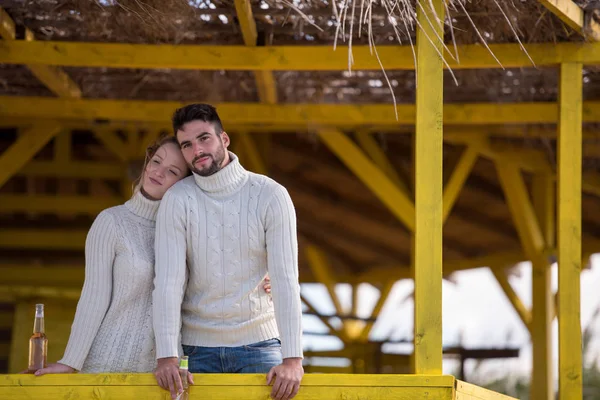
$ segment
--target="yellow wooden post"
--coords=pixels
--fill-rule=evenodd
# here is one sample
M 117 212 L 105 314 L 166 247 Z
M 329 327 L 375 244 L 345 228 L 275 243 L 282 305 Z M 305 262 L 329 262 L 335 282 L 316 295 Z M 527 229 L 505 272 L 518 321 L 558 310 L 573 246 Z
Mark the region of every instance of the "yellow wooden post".
M 560 79 L 559 102 L 560 108 L 558 146 L 558 272 L 559 362 L 559 400 L 582 399 L 582 342 L 580 312 L 581 233 L 582 123 L 582 65 L 578 63 L 560 64 Z
M 427 2 L 421 2 L 422 8 L 417 6 L 417 17 L 420 26 L 417 30 L 417 68 L 415 162 L 415 226 L 415 280 L 414 365 L 416 374 L 442 374 L 442 192 L 443 178 L 442 174 L 443 156 L 443 64 L 438 52 L 442 53 L 442 44 L 438 38 L 443 36 L 444 0 L 434 0 Z
M 550 400 L 554 398 L 553 379 L 552 332 L 552 323 L 554 312 L 553 296 L 551 286 L 551 270 L 549 265 L 538 265 L 534 264 L 532 270 L 532 304 L 530 332 L 533 351 L 532 373 L 530 389 L 530 399 L 535 400 Z M 553 248 L 555 244 L 555 198 L 554 181 L 549 174 L 539 174 L 534 176 L 533 183 L 533 199 L 534 207 L 547 248 Z

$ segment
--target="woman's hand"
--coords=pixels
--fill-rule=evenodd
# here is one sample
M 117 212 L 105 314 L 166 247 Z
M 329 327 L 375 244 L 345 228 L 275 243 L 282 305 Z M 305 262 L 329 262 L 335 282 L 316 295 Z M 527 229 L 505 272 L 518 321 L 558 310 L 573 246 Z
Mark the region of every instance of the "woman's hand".
M 47 367 L 37 370 L 33 375 L 40 376 L 47 374 L 56 374 L 75 373 L 76 371 L 75 369 L 69 366 L 59 363 L 54 363 L 52 364 L 48 364 Z

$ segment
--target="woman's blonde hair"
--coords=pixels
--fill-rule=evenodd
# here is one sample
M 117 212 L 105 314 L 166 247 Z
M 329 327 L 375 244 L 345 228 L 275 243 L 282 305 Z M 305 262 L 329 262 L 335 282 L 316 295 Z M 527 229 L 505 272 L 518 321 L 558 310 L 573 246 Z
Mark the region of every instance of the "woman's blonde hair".
M 146 148 L 146 152 L 144 161 L 139 177 L 134 181 L 133 186 L 133 195 L 135 195 L 142 187 L 144 180 L 144 175 L 148 164 L 152 158 L 156 153 L 163 145 L 171 143 L 176 145 L 179 149 L 179 144 L 175 136 L 171 136 L 163 132 L 157 139 Z M 188 168 L 186 176 L 191 175 L 191 170 L 190 172 Z

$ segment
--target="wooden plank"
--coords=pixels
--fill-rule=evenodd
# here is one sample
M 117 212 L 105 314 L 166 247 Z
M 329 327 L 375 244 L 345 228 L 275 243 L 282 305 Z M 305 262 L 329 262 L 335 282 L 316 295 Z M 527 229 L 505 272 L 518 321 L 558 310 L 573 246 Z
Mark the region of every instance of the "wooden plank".
M 102 179 L 106 179 L 117 180 L 122 178 L 123 174 L 123 166 L 114 163 L 100 162 L 76 161 L 71 161 L 67 163 L 60 163 L 53 161 L 32 161 L 27 164 L 15 174 L 31 177 L 46 177 L 69 178 Z
M 515 398 L 491 391 L 463 381 L 457 380 L 456 383 L 456 389 L 454 397 L 454 400 L 517 400 Z
M 55 125 L 45 126 L 37 125 L 22 132 L 14 143 L 0 155 L 0 187 L 18 171 L 59 132 L 61 126 Z
M 85 240 L 87 235 L 87 231 L 78 231 L 62 229 L 44 230 L 12 229 L 0 229 L 0 248 L 29 249 L 51 249 L 74 250 L 83 250 L 85 245 Z
M 584 25 L 584 13 L 581 7 L 571 0 L 537 0 L 566 24 L 577 32 L 582 33 Z
M 453 388 L 455 380 L 453 376 L 448 375 L 370 374 L 357 375 L 335 374 L 325 376 L 316 374 L 305 376 L 302 383 L 303 387 L 396 387 L 401 388 L 405 387 L 442 388 Z M 47 375 L 40 377 L 25 375 L 15 374 L 11 375 L 0 375 L 0 387 L 28 386 L 32 387 L 69 386 L 73 387 L 80 386 L 115 386 L 119 387 L 128 386 L 156 386 L 156 378 L 151 374 L 77 374 Z M 265 387 L 264 374 L 193 374 L 196 387 L 208 386 L 219 387 Z
M 335 51 L 331 45 L 313 46 L 231 46 L 187 45 L 69 42 L 65 41 L 2 41 L 0 45 L 0 63 L 15 64 L 30 64 L 39 63 L 58 66 L 157 69 L 226 70 L 253 71 L 259 70 L 272 71 L 342 71 L 348 68 L 347 52 Z M 490 44 L 489 47 L 505 68 L 533 67 L 530 56 L 538 67 L 557 65 L 563 62 L 578 62 L 586 64 L 600 64 L 600 43 L 571 42 L 573 43 L 560 43 L 525 44 L 526 54 L 518 44 Z M 486 47 L 477 44 L 457 46 L 459 63 L 454 60 L 454 47 L 451 55 L 445 52 L 447 63 L 453 70 L 468 69 L 497 68 L 501 67 Z M 377 47 L 379 58 L 387 70 L 415 70 L 412 46 L 382 45 Z M 368 45 L 353 45 L 354 70 L 381 70 L 380 65 Z
M 95 215 L 107 208 L 122 204 L 123 200 L 119 197 L 77 196 L 73 196 L 61 195 L 57 196 L 43 195 L 24 195 L 2 194 L 0 197 L 0 212 L 11 213 L 17 212 L 60 213 L 68 212 Z
M 392 105 L 382 104 L 278 104 L 274 105 L 254 103 L 219 103 L 214 105 L 219 111 L 221 118 L 232 125 L 245 125 L 250 128 L 254 125 L 355 127 L 367 125 L 392 126 L 415 123 L 415 106 L 406 104 L 398 105 L 396 109 L 398 113 L 397 119 Z M 12 117 L 54 119 L 105 119 L 119 121 L 163 123 L 170 118 L 173 111 L 188 103 L 165 101 L 136 101 L 130 100 L 50 98 L 42 97 L 0 96 L 0 117 Z M 554 103 L 545 102 L 541 103 L 456 103 L 444 104 L 444 125 L 532 124 L 537 123 L 553 124 L 558 122 L 558 106 Z M 600 122 L 600 102 L 584 102 L 583 109 L 583 118 L 585 122 Z
M 113 386 L 80 386 L 73 388 L 49 387 L 27 387 L 15 388 L 0 387 L 0 397 L 21 400 L 36 398 L 43 398 L 48 400 L 72 398 L 115 399 L 156 399 L 165 400 L 170 397 L 167 392 L 156 386 L 121 387 Z M 301 386 L 299 394 L 294 398 L 300 400 L 334 400 L 346 398 L 376 399 L 383 398 L 393 400 L 411 400 L 419 398 L 426 398 L 432 400 L 452 400 L 452 388 L 417 388 L 355 387 L 347 388 L 334 386 L 330 387 L 311 387 Z M 190 398 L 200 397 L 204 398 L 226 400 L 253 399 L 265 399 L 270 398 L 271 388 L 265 385 L 245 387 L 239 386 L 205 386 L 199 387 L 197 385 L 190 388 Z
M 581 224 L 582 136 L 582 64 L 562 64 L 560 71 L 559 101 L 560 107 L 560 115 L 558 145 L 558 270 L 559 364 L 559 400 L 582 399 L 582 341 L 580 311 L 581 233 Z
M 417 69 L 415 155 L 415 203 L 414 268 L 415 274 L 414 305 L 414 372 L 418 374 L 442 374 L 442 271 L 443 147 L 443 117 L 445 113 L 443 101 L 443 64 L 440 55 L 444 44 L 436 38 L 443 37 L 443 26 L 444 14 L 444 0 L 433 0 L 417 9 L 417 17 L 420 27 L 417 31 Z

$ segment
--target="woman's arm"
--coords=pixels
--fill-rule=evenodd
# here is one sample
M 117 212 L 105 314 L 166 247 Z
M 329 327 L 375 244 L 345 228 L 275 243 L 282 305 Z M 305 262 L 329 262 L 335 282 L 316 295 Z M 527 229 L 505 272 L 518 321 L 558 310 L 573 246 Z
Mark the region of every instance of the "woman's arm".
M 42 375 L 46 373 L 67 373 L 81 370 L 102 321 L 108 309 L 112 294 L 113 264 L 115 256 L 116 234 L 115 235 L 116 225 L 112 215 L 106 211 L 102 211 L 98 216 L 91 227 L 86 240 L 85 253 L 86 264 L 85 269 L 85 280 L 77 308 L 68 343 L 63 358 L 56 364 L 51 364 L 46 368 L 38 371 L 35 375 Z

